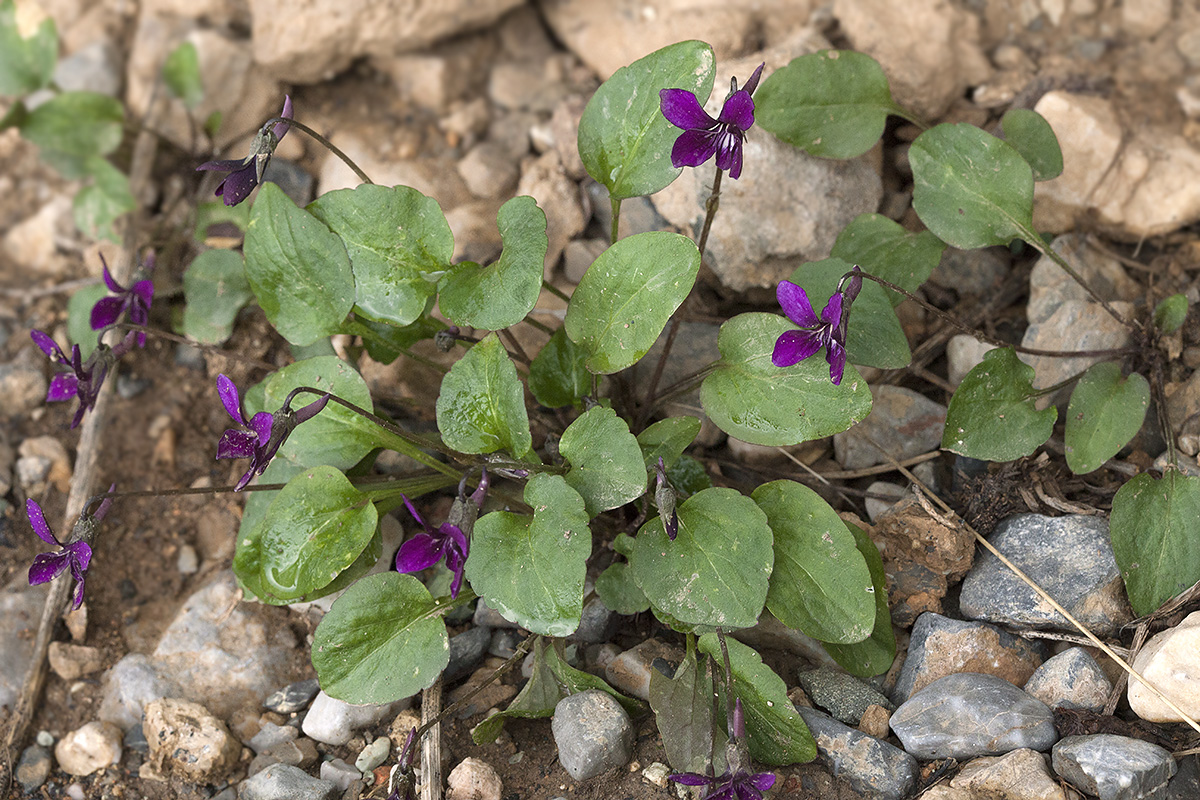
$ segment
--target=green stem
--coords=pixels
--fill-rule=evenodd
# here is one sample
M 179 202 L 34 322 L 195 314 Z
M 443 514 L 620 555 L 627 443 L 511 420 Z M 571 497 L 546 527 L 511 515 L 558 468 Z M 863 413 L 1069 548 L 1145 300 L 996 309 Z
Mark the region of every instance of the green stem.
M 610 236 L 611 244 L 616 244 L 619 238 L 619 224 L 621 204 L 621 199 L 610 199 L 612 214 L 611 231 Z
M 1098 294 L 1068 262 L 1043 239 L 1032 231 L 1025 231 L 1025 235 L 1033 235 L 1029 242 L 1044 255 L 1048 257 L 1076 281 L 1088 294 L 1094 301 L 1100 305 L 1120 324 L 1130 330 L 1136 332 L 1140 330 L 1138 326 L 1128 321 L 1107 301 L 1101 298 Z
M 347 166 L 351 168 L 363 183 L 368 184 L 374 183 L 358 166 L 352 159 L 326 138 L 305 124 L 291 118 L 275 117 L 264 123 L 263 128 L 279 122 L 286 122 L 290 127 L 294 127 L 310 136 L 344 162 Z

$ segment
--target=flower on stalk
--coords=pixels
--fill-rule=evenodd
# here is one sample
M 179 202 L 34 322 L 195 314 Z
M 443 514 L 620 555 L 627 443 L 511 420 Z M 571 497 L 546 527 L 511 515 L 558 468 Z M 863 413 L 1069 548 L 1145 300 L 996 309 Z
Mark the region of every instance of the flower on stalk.
M 745 755 L 745 733 L 744 716 L 740 698 L 737 698 L 732 719 L 728 720 L 730 737 L 727 747 L 727 760 L 730 766 L 722 776 L 708 776 L 695 773 L 678 773 L 669 775 L 668 780 L 688 786 L 708 786 L 700 800 L 761 800 L 763 792 L 773 787 L 776 777 L 772 772 L 754 773 L 742 766 L 748 760 Z
M 152 281 L 145 279 L 135 282 L 128 289 L 120 285 L 112 275 L 102 254 L 101 256 L 104 281 L 110 291 L 115 295 L 102 298 L 93 306 L 90 317 L 90 325 L 93 330 L 101 330 L 115 324 L 123 314 L 127 314 L 129 323 L 142 326 L 147 325 L 154 292 Z M 139 347 L 144 347 L 146 339 L 145 333 L 139 332 L 135 336 Z M 152 270 L 152 257 L 146 262 Z
M 489 483 L 489 479 L 485 468 L 477 490 L 470 496 L 471 504 L 464 499 L 465 478 L 460 482 L 459 493 L 445 522 L 435 529 L 424 520 L 408 498 L 402 495 L 405 506 L 416 521 L 424 530 L 403 543 L 395 556 L 395 565 L 398 572 L 405 573 L 417 572 L 429 568 L 444 558 L 447 566 L 454 574 L 451 586 L 451 597 L 456 598 L 460 590 L 469 549 L 469 538 L 478 512 L 482 507 Z
M 131 349 L 136 334 L 130 332 L 113 348 L 101 342 L 85 362 L 82 358 L 80 347 L 74 344 L 69 359 L 49 335 L 36 329 L 30 334 L 36 345 L 49 357 L 58 373 L 51 380 L 46 399 L 50 402 L 65 401 L 78 397 L 79 406 L 70 427 L 77 427 L 85 412 L 94 407 L 105 377 L 117 360 Z
M 777 286 L 777 299 L 789 319 L 799 326 L 799 330 L 789 330 L 779 336 L 773 349 L 772 362 L 776 367 L 788 367 L 808 358 L 824 347 L 832 384 L 839 385 L 843 376 L 846 359 L 845 345 L 850 307 L 860 290 L 862 281 L 859 268 L 855 265 L 853 277 L 842 280 L 822 311 L 818 319 L 804 289 L 786 279 Z
M 718 118 L 714 119 L 704 109 L 693 93 L 683 89 L 664 89 L 660 91 L 660 107 L 665 119 L 683 130 L 673 145 L 671 159 L 674 167 L 699 166 L 715 155 L 717 169 L 728 171 L 730 178 L 737 179 L 741 175 L 745 134 L 754 124 L 754 103 L 752 97 L 766 63 L 759 65 L 743 88 L 739 90 L 736 78 L 731 80 L 731 90 L 725 100 Z
M 325 407 L 330 397 L 327 393 L 315 401 L 296 411 L 290 410 L 290 405 L 298 390 L 289 394 L 281 408 L 275 412 L 258 412 L 247 423 L 241 409 L 241 401 L 236 386 L 226 375 L 220 374 L 217 381 L 218 393 L 227 412 L 244 430 L 233 429 L 225 430 L 218 444 L 216 459 L 251 458 L 250 467 L 237 483 L 233 491 L 241 491 L 254 477 L 263 473 L 294 428 L 313 417 Z
M 279 121 L 268 127 L 264 125 L 251 144 L 249 155 L 243 159 L 211 161 L 196 167 L 197 171 L 230 171 L 215 190 L 215 195 L 222 197 L 225 205 L 230 206 L 236 205 L 247 199 L 255 187 L 262 182 L 264 172 L 274 151 L 291 126 L 287 122 Z M 291 96 L 285 96 L 285 102 L 280 117 L 290 120 L 293 116 Z
M 83 600 L 86 573 L 90 564 L 92 549 L 87 540 L 91 538 L 91 530 L 81 531 L 74 541 L 64 545 L 55 536 L 45 520 L 43 512 L 38 503 L 31 498 L 26 501 L 27 517 L 36 535 L 46 543 L 60 547 L 58 552 L 39 553 L 34 559 L 29 571 L 29 585 L 38 585 L 52 580 L 68 569 L 76 583 L 76 589 L 73 600 L 73 609 L 78 609 Z M 107 497 L 92 516 L 85 514 L 77 521 L 76 526 L 92 526 L 105 515 L 112 499 Z

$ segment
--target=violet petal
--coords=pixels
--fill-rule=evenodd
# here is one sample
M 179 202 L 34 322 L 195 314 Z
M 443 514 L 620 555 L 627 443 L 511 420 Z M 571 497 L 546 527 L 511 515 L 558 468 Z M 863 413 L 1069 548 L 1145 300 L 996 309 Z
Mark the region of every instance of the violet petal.
M 752 74 L 743 87 L 743 90 L 750 95 L 753 95 L 759 83 L 765 64 L 765 62 L 759 65 Z
M 216 459 L 228 459 L 253 457 L 255 449 L 256 437 L 247 431 L 232 429 L 224 431 L 218 445 Z
M 725 101 L 721 112 L 719 122 L 732 126 L 743 132 L 748 130 L 754 125 L 754 117 L 755 105 L 749 93 L 745 90 L 736 92 Z
M 67 556 L 63 553 L 41 553 L 35 556 L 29 570 L 28 580 L 30 585 L 36 585 L 50 581 L 67 568 L 68 564 Z
M 54 376 L 50 383 L 46 400 L 52 402 L 56 402 L 69 400 L 77 396 L 78 390 L 78 380 L 73 373 L 59 373 Z
M 100 330 L 116 323 L 122 313 L 125 303 L 121 297 L 107 296 L 97 301 L 91 310 L 90 323 L 92 330 Z
M 218 394 L 226 410 L 236 423 L 240 425 L 245 425 L 240 406 L 240 400 L 237 388 L 230 378 L 219 373 L 217 381 Z
M 777 299 L 782 309 L 790 320 L 801 328 L 815 328 L 821 323 L 816 315 L 804 289 L 790 281 L 784 280 L 777 285 Z
M 27 517 L 36 535 L 46 543 L 54 545 L 58 545 L 59 543 L 45 520 L 43 512 L 38 503 L 33 498 L 28 498 L 26 502 Z
M 660 109 L 666 119 L 674 125 L 685 130 L 704 129 L 715 127 L 717 123 L 703 108 L 693 93 L 682 89 L 662 89 L 660 93 Z
M 719 132 L 700 130 L 685 130 L 676 140 L 672 148 L 671 158 L 673 167 L 698 166 L 704 163 L 717 152 L 720 136 Z
M 812 331 L 796 330 L 789 330 L 780 335 L 775 344 L 772 355 L 772 364 L 777 367 L 788 367 L 800 362 L 816 353 L 822 346 L 821 338 L 818 333 Z
M 395 563 L 398 572 L 407 573 L 419 571 L 432 566 L 442 559 L 443 554 L 443 543 L 427 533 L 419 533 L 403 543 L 397 552 Z

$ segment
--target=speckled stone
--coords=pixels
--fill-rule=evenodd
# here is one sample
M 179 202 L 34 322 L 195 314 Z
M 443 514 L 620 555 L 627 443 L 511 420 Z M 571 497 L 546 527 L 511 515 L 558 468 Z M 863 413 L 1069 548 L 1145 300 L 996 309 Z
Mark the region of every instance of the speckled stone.
M 1059 784 L 1049 770 L 1046 757 L 1042 754 L 1027 748 L 1021 748 L 1002 756 L 977 758 L 966 764 L 950 782 L 951 788 L 963 790 L 972 798 L 1000 798 L 1004 800 L 1076 800 L 1077 796 Z
M 992 544 L 1070 612 L 1099 635 L 1112 635 L 1133 618 L 1109 540 L 1108 521 L 1103 517 L 1080 515 L 1050 517 L 1034 514 L 1019 514 L 1001 521 L 988 539 Z M 961 585 L 960 610 L 966 618 L 1040 629 L 1075 630 L 1068 621 L 1052 608 L 990 552 L 982 552 Z
M 264 702 L 264 707 L 272 711 L 283 714 L 295 713 L 307 707 L 320 691 L 319 681 L 315 678 L 293 683 L 271 694 Z
M 582 781 L 628 763 L 633 753 L 634 735 L 632 723 L 626 711 L 613 697 L 605 692 L 592 689 L 565 697 L 556 705 L 552 721 L 552 733 L 558 750 L 560 762 L 574 780 Z
M 920 759 L 955 758 L 961 759 L 984 755 L 1000 755 L 1022 747 L 1038 750 L 1048 750 L 1058 738 L 1050 709 L 1009 682 L 995 676 L 976 673 L 960 673 L 936 680 L 899 707 L 890 720 L 891 727 L 908 753 Z
M 805 721 L 816 742 L 819 757 L 835 776 L 847 780 L 860 795 L 868 800 L 900 800 L 906 797 L 915 785 L 919 769 L 916 759 L 902 750 L 854 729 L 815 709 L 797 706 L 797 711 Z
M 1073 647 L 1047 660 L 1036 670 L 1023 687 L 1026 692 L 1051 707 L 1081 708 L 1096 712 L 1102 710 L 1113 687 L 1111 682 L 1093 656 L 1085 648 Z
M 845 470 L 861 469 L 885 462 L 887 453 L 900 461 L 939 448 L 946 416 L 946 407 L 912 390 L 886 384 L 872 388 L 873 404 L 870 415 L 857 426 L 834 436 L 835 457 Z M 876 447 L 870 440 L 877 442 L 883 449 Z
M 1143 740 L 1109 734 L 1094 735 L 1066 737 L 1054 746 L 1052 754 L 1053 768 L 1058 775 L 1082 790 L 1103 800 L 1142 800 L 1166 785 L 1178 768 L 1169 751 Z
M 799 672 L 798 681 L 814 705 L 828 712 L 834 719 L 851 726 L 858 726 L 865 711 L 872 705 L 879 705 L 891 712 L 895 707 L 887 698 L 854 676 L 828 667 L 823 667 L 819 669 Z

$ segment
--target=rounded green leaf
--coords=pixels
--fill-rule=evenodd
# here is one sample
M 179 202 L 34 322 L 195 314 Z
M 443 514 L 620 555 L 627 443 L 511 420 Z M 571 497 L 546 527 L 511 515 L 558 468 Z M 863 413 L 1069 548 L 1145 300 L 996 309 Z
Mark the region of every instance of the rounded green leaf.
M 864 280 L 859 294 L 850 307 L 846 343 L 847 358 L 850 363 L 886 369 L 899 369 L 911 363 L 911 349 L 885 289 L 878 284 Z M 851 270 L 853 265 L 838 258 L 829 258 L 821 261 L 803 264 L 795 270 L 789 279 L 804 289 L 818 317 L 834 292 L 841 277 Z M 823 350 L 816 357 L 824 358 Z
M 504 449 L 516 457 L 523 457 L 531 450 L 532 442 L 522 386 L 515 369 L 497 335 L 492 333 L 471 348 L 451 369 L 443 379 L 436 407 L 438 427 L 446 444 L 460 452 L 484 454 Z
M 736 316 L 722 325 L 718 341 L 722 359 L 701 386 L 701 401 L 705 411 L 715 424 L 730 435 L 751 443 L 772 446 L 784 446 L 822 438 L 847 429 L 870 414 L 872 399 L 868 386 L 851 364 L 847 364 L 841 384 L 834 386 L 830 380 L 828 365 L 820 353 L 788 368 L 776 368 L 770 360 L 775 342 L 781 334 L 794 327 L 787 318 L 765 313 L 749 313 Z
M 886 76 L 878 63 L 868 55 L 852 51 L 826 50 L 801 56 L 766 78 L 754 96 L 757 122 L 778 138 L 815 156 L 839 159 L 854 158 L 866 152 L 877 142 L 883 132 L 888 114 L 896 112 Z
M 449 645 L 445 625 L 438 615 L 438 606 L 419 580 L 410 575 L 389 572 L 366 577 L 354 584 L 336 601 L 317 627 L 312 647 L 312 661 L 323 691 L 333 697 L 355 704 L 374 704 L 390 702 L 413 695 L 433 684 L 448 663 Z
M 645 467 L 650 470 L 656 465 L 659 458 L 663 458 L 665 467 L 669 470 L 700 433 L 702 423 L 699 418 L 691 416 L 668 417 L 649 426 L 637 436 L 638 443 L 642 450 Z
M 710 625 L 731 629 L 753 626 L 762 610 L 773 565 L 772 534 L 766 516 L 752 500 L 729 488 L 710 488 L 697 493 L 678 506 L 679 528 L 675 539 L 670 541 L 659 518 L 649 521 L 639 531 L 630 560 L 635 580 L 654 606 L 684 623 Z
M 16 18 L 16 9 L 13 0 L 5 0 L 0 6 L 0 96 L 18 96 L 27 94 L 48 85 L 51 81 L 58 57 L 58 40 L 54 20 L 48 16 L 40 22 L 37 28 L 24 38 Z
M 466 569 L 466 576 L 475 592 L 505 618 L 534 633 L 562 637 L 574 633 L 581 619 L 586 561 L 593 548 L 583 499 L 561 476 L 537 473 L 528 481 L 523 498 L 534 510 L 533 518 L 501 510 L 487 514 L 477 520 Z
M 292 344 L 304 346 L 337 332 L 354 303 L 355 283 L 346 249 L 341 239 L 315 217 L 297 206 L 275 183 L 262 184 L 254 204 L 244 247 L 246 277 L 268 319 L 278 332 Z
M 570 339 L 588 352 L 587 368 L 594 373 L 610 374 L 631 366 L 649 351 L 670 318 L 691 290 L 699 270 L 700 255 L 693 241 L 676 233 L 655 231 L 638 234 L 621 240 L 603 252 L 589 268 L 573 294 L 563 324 Z
M 103 157 L 93 156 L 84 161 L 85 172 L 91 177 L 91 183 L 80 190 L 73 200 L 73 214 L 76 226 L 90 238 L 120 241 L 111 225 L 120 217 L 136 208 L 136 203 L 130 188 L 128 177 Z
M 232 334 L 234 322 L 239 311 L 254 296 L 245 277 L 242 254 L 232 250 L 215 249 L 202 252 L 187 268 L 183 280 L 186 305 L 181 328 L 184 334 L 204 344 L 221 344 Z
M 191 41 L 185 41 L 170 52 L 163 66 L 162 73 L 164 83 L 171 94 L 182 101 L 187 108 L 193 110 L 199 106 L 205 96 L 196 47 Z
M 618 614 L 631 615 L 643 612 L 650 608 L 650 602 L 633 578 L 630 566 L 627 562 L 616 562 L 607 567 L 596 579 L 595 590 L 605 607 Z
M 587 353 L 568 338 L 565 329 L 558 328 L 531 363 L 528 382 L 530 391 L 541 405 L 551 408 L 556 408 L 574 405 L 591 390 L 591 375 L 586 366 Z
M 1160 480 L 1146 474 L 1139 475 L 1123 486 L 1113 498 L 1110 531 L 1114 556 L 1123 576 L 1130 603 L 1136 615 L 1145 616 L 1159 609 L 1163 604 L 1200 580 L 1200 538 L 1196 534 L 1196 526 L 1200 516 L 1200 478 L 1184 475 L 1174 469 L 1167 469 Z
M 817 756 L 817 750 L 813 737 L 788 696 L 786 684 L 771 668 L 764 664 L 758 653 L 736 639 L 727 637 L 726 642 L 733 679 L 733 693 L 743 704 L 750 753 L 758 761 L 773 766 L 809 762 Z M 722 665 L 724 657 L 716 633 L 705 633 L 698 641 L 698 648 Z
M 353 274 L 355 309 L 365 317 L 402 326 L 411 323 L 424 312 L 427 300 L 435 293 L 440 272 L 449 268 L 454 246 L 453 234 L 437 202 L 414 189 L 404 186 L 386 187 L 364 183 L 356 187 L 326 193 L 309 205 L 308 210 L 343 241 Z
M 595 93 L 585 108 L 579 125 L 578 146 L 585 168 L 594 179 L 608 188 L 611 198 L 617 200 L 655 193 L 670 184 L 682 171 L 671 164 L 670 152 L 681 131 L 664 118 L 660 109 L 660 90 L 674 88 L 689 90 L 703 103 L 712 91 L 715 58 L 711 46 L 701 41 L 684 41 L 663 48 L 616 71 Z
M 1058 414 L 1054 406 L 1038 411 L 1034 403 L 1038 395 L 1032 386 L 1034 369 L 1020 361 L 1012 348 L 997 348 L 986 353 L 982 362 L 968 373 L 953 396 L 948 408 L 942 443 L 942 448 L 976 459 L 992 461 L 1010 461 L 1029 455 L 1050 437 Z
M 254 575 L 255 579 L 247 582 L 259 585 L 273 602 L 295 600 L 329 584 L 358 558 L 374 535 L 378 519 L 375 506 L 334 467 L 319 466 L 300 474 L 290 480 L 273 501 L 255 536 L 240 542 L 234 568 L 241 575 Z
M 1023 108 L 1012 108 L 1004 114 L 1001 120 L 1001 126 L 1006 139 L 1030 165 L 1035 181 L 1047 181 L 1055 178 L 1063 172 L 1063 156 L 1055 134 L 1049 123 L 1035 110 Z
M 1174 294 L 1161 301 L 1155 309 L 1153 319 L 1155 327 L 1165 334 L 1173 333 L 1182 326 L 1187 316 L 1189 308 L 1189 303 L 1186 296 L 1182 294 Z
M 69 178 L 80 178 L 86 174 L 88 158 L 110 154 L 119 146 L 123 137 L 124 111 L 120 102 L 113 97 L 89 91 L 73 91 L 58 94 L 34 109 L 20 125 L 22 135 L 39 147 L 41 157 Z
M 547 248 L 546 216 L 532 197 L 520 196 L 509 200 L 499 210 L 497 219 L 503 247 L 500 257 L 494 264 L 482 267 L 471 262 L 460 264 L 442 279 L 439 294 L 439 305 L 442 312 L 455 323 L 487 330 L 498 330 L 517 324 L 535 307 L 540 294 Z
M 859 265 L 864 271 L 889 281 L 911 292 L 915 292 L 928 278 L 939 263 L 946 245 L 928 231 L 910 232 L 897 223 L 880 214 L 862 214 L 841 231 L 832 249 L 832 256 L 850 264 Z M 889 289 L 884 289 L 893 308 L 903 302 L 904 296 Z
M 1065 454 L 1069 468 L 1076 474 L 1085 474 L 1096 470 L 1111 458 L 1135 436 L 1143 424 L 1150 399 L 1150 388 L 1145 378 L 1136 372 L 1123 378 L 1120 366 L 1113 362 L 1102 362 L 1089 368 L 1076 386 L 1069 401 L 1065 431 Z
M 836 662 L 850 673 L 862 679 L 885 673 L 891 668 L 896 656 L 896 643 L 891 621 L 887 592 L 887 577 L 879 550 L 864 530 L 850 523 L 845 524 L 854 537 L 857 548 L 862 555 L 869 569 L 875 594 L 875 619 L 871 635 L 864 641 L 846 644 L 823 643 L 824 648 Z
M 611 409 L 597 406 L 575 419 L 563 434 L 559 444 L 559 451 L 572 468 L 565 476 L 566 482 L 583 497 L 589 519 L 603 511 L 619 507 L 639 497 L 645 492 L 647 477 L 645 464 L 636 438 L 630 433 L 628 424 Z
M 765 605 L 781 622 L 821 641 L 843 643 L 858 642 L 870 636 L 874 623 L 876 607 L 873 583 L 866 563 L 857 549 L 854 538 L 836 512 L 814 491 L 794 481 L 780 480 L 758 486 L 751 497 L 765 513 L 774 536 L 774 566 Z
M 1032 224 L 1033 176 L 1030 166 L 1013 146 L 967 123 L 944 123 L 922 133 L 910 146 L 909 156 L 914 178 L 913 207 L 920 218 L 935 236 L 951 245 L 965 249 L 1007 244 L 1015 238 L 1037 241 Z

